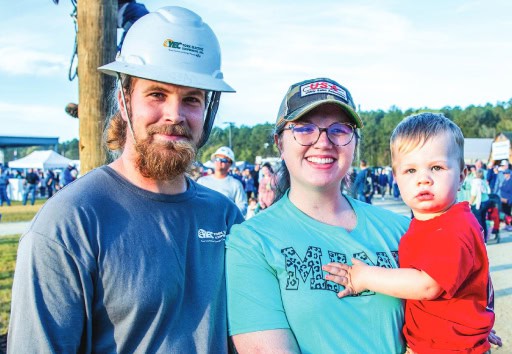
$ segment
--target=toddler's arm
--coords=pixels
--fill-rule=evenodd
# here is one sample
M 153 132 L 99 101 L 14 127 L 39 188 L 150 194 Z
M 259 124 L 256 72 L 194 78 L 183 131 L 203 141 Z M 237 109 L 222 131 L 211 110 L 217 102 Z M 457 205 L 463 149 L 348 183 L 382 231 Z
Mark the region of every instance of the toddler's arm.
M 394 269 L 370 266 L 363 262 L 356 259 L 352 259 L 352 266 L 334 262 L 323 266 L 322 269 L 328 273 L 325 278 L 346 287 L 337 294 L 339 298 L 359 293 L 366 290 L 370 290 L 376 292 L 403 299 L 426 300 L 432 300 L 438 297 L 443 291 L 439 284 L 426 273 L 420 270 L 409 268 Z

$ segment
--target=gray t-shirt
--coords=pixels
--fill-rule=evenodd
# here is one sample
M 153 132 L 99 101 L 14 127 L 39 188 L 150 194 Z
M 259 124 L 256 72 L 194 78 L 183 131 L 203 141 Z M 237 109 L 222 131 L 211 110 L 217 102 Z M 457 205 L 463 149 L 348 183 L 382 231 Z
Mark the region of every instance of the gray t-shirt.
M 229 175 L 222 179 L 214 177 L 213 175 L 210 175 L 199 178 L 196 182 L 221 193 L 226 196 L 236 204 L 245 217 L 247 210 L 247 196 L 245 192 L 242 184 L 240 181 Z
M 177 195 L 156 194 L 136 187 L 108 167 L 101 167 L 89 173 L 65 188 L 48 201 L 36 216 L 29 230 L 20 241 L 12 295 L 12 310 L 8 338 L 8 353 L 30 352 L 173 353 L 225 353 L 227 349 L 226 302 L 224 267 L 224 238 L 233 224 L 242 222 L 243 218 L 236 206 L 222 195 L 198 185 L 189 178 L 187 192 Z

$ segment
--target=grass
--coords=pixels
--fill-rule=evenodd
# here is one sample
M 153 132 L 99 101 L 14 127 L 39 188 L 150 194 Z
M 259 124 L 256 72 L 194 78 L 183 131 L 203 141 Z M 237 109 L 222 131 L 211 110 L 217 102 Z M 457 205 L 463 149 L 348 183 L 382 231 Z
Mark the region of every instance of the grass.
M 10 313 L 11 299 L 11 291 L 15 266 L 16 255 L 19 239 L 21 235 L 12 235 L 0 236 L 0 335 L 7 334 Z M 3 223 L 14 222 L 30 221 L 35 215 L 47 199 L 38 199 L 33 207 L 30 203 L 24 206 L 20 201 L 11 201 L 11 206 L 5 206 L 0 207 L 0 213 L 2 217 L 0 224 L 0 229 Z
M 7 332 L 10 314 L 11 298 L 11 291 L 15 266 L 16 254 L 20 235 L 11 235 L 7 236 L 0 236 L 0 336 Z
M 0 208 L 0 214 L 2 214 L 1 222 L 15 222 L 30 221 L 34 217 L 37 212 L 46 201 L 46 199 L 37 199 L 33 206 L 28 203 L 24 207 L 20 201 L 11 201 L 11 206 L 6 206 L 6 204 Z

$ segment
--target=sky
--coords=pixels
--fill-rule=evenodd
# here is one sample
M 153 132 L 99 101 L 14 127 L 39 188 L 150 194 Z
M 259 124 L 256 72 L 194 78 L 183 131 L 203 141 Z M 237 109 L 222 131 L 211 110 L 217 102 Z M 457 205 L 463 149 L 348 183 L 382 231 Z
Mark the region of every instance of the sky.
M 198 13 L 217 35 L 221 46 L 223 78 L 238 92 L 223 94 L 215 125 L 225 128 L 230 121 L 237 126 L 274 122 L 281 100 L 291 84 L 311 78 L 328 77 L 337 81 L 351 92 L 358 109 L 365 111 L 382 109 L 386 111 L 395 106 L 402 110 L 421 108 L 437 109 L 447 107 L 493 104 L 511 101 L 512 95 L 512 0 L 369 0 L 365 1 L 331 0 L 308 1 L 302 0 L 267 0 L 177 1 L 142 0 L 150 12 L 164 6 L 182 6 Z M 69 81 L 68 76 L 75 37 L 75 27 L 70 15 L 73 8 L 70 0 L 61 0 L 58 6 L 50 0 L 25 0 L 21 1 L 2 1 L 4 15 L 0 24 L 0 135 L 58 137 L 63 142 L 79 137 L 78 120 L 69 117 L 64 111 L 65 104 L 78 101 L 78 80 Z

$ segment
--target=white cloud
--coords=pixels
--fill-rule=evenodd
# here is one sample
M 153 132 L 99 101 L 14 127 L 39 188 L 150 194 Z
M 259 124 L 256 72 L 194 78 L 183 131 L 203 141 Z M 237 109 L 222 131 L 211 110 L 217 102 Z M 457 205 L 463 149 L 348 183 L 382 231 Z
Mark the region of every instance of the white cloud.
M 2 127 L 1 135 L 24 136 L 38 136 L 59 137 L 61 142 L 69 140 L 78 137 L 78 120 L 71 118 L 65 114 L 62 108 L 57 108 L 53 106 L 22 104 L 14 104 L 7 102 L 0 102 L 0 124 Z
M 220 3 L 176 0 L 171 5 L 187 7 L 201 15 L 217 34 L 222 49 L 223 71 L 227 82 L 237 90 L 237 94 L 223 94 L 217 122 L 229 121 L 251 125 L 267 121 L 273 122 L 283 95 L 290 84 L 308 78 L 326 76 L 335 79 L 348 88 L 362 109 L 389 109 L 393 104 L 403 109 L 423 107 L 438 108 L 446 106 L 492 103 L 510 99 L 512 43 L 509 38 L 512 28 L 512 2 L 505 0 L 472 0 L 461 2 L 434 0 L 427 2 L 384 1 L 366 0 L 357 3 L 345 0 L 305 1 L 272 1 L 224 0 Z M 10 113 L 22 124 L 38 124 L 34 117 L 48 120 L 47 126 L 62 134 L 67 134 L 62 125 L 75 125 L 65 128 L 77 134 L 77 122 L 66 116 L 62 107 L 71 100 L 68 87 L 56 78 L 66 79 L 74 37 L 73 25 L 69 17 L 70 3 L 63 1 L 57 7 L 49 0 L 26 0 L 31 2 L 30 11 L 11 11 L 12 15 L 0 24 L 0 33 L 9 33 L 0 39 L 0 81 L 11 82 L 12 75 L 23 75 L 23 79 L 32 79 L 33 85 L 27 86 L 25 81 L 12 92 L 17 95 L 12 101 L 18 101 L 20 92 L 29 92 L 40 106 L 18 107 Z M 150 11 L 170 4 L 166 0 L 143 1 Z M 5 107 L 0 106 L 0 123 L 3 119 Z M 25 8 L 11 1 L 10 6 Z M 49 80 L 55 86 L 47 87 Z
M 50 76 L 64 72 L 69 64 L 68 60 L 64 59 L 61 55 L 48 52 L 44 52 L 36 50 L 11 46 L 0 48 L 0 70 L 9 75 L 23 75 L 46 76 Z

